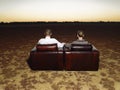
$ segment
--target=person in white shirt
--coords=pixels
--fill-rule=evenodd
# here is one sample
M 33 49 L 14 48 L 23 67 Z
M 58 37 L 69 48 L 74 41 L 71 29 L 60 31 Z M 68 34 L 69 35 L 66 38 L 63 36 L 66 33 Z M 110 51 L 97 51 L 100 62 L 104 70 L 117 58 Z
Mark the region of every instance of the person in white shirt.
M 44 34 L 45 34 L 45 38 L 41 38 L 38 42 L 38 44 L 52 44 L 57 43 L 58 48 L 62 48 L 64 45 L 64 43 L 61 43 L 57 40 L 55 38 L 51 38 L 52 33 L 50 29 L 47 29 Z

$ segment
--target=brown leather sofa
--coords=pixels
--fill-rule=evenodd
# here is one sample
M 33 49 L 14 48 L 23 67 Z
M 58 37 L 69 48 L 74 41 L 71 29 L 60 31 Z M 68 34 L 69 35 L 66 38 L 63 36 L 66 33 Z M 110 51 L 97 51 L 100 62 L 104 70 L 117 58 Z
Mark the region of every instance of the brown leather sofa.
M 99 52 L 93 45 L 89 44 L 72 44 L 71 47 L 71 49 L 69 50 L 66 49 L 65 52 L 65 58 L 64 56 L 65 60 L 65 68 L 66 70 L 79 71 L 94 71 L 98 70 L 99 66 Z
M 63 52 L 62 50 L 58 50 L 57 44 L 46 44 L 48 45 L 44 44 L 46 45 L 38 45 L 36 46 L 36 50 L 32 50 L 30 53 L 30 57 L 29 58 L 28 63 L 31 69 L 36 70 L 63 70 Z
M 99 66 L 99 52 L 93 45 L 89 44 L 71 44 L 71 49 L 68 49 L 64 47 L 64 49 L 58 50 L 57 44 L 50 44 L 46 45 L 46 44 L 44 45 L 37 45 L 35 50 L 32 50 L 30 53 L 30 57 L 28 61 L 28 63 L 31 69 L 36 70 L 61 70 L 78 71 L 94 71 L 98 70 Z

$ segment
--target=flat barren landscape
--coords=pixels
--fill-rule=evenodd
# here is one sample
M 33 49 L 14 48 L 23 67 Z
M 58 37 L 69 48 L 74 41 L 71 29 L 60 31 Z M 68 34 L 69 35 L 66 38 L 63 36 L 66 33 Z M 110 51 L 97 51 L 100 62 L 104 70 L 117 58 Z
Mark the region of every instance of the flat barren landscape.
M 1 23 L 0 26 L 0 90 L 120 90 L 120 22 L 64 22 L 60 23 L 56 22 L 51 22 L 45 23 L 47 22 L 43 22 L 39 23 Z M 91 43 L 99 50 L 100 54 L 99 70 L 97 71 L 34 71 L 30 69 L 27 63 L 27 59 L 29 58 L 29 54 L 32 48 L 35 46 L 39 39 L 44 37 L 44 32 L 47 28 L 51 29 L 53 33 L 52 37 L 53 37 L 60 41 L 61 42 L 69 43 L 77 39 L 76 34 L 77 30 L 83 30 L 85 34 L 85 39 L 89 42 Z

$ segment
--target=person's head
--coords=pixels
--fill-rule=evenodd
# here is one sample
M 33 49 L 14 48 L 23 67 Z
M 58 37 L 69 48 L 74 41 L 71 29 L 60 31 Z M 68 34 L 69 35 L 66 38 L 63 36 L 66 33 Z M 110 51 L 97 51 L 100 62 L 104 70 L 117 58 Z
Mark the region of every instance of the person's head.
M 82 30 L 78 30 L 77 33 L 78 40 L 79 38 L 83 39 L 84 38 L 84 34 Z
M 52 31 L 50 29 L 46 29 L 45 34 L 44 32 L 45 36 L 51 36 L 52 35 Z

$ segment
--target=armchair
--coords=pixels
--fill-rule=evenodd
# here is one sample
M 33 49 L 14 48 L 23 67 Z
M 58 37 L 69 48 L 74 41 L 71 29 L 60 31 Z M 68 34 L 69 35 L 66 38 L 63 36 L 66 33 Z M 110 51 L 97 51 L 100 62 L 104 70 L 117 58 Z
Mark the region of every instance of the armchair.
M 43 45 L 38 45 L 36 46 L 36 50 L 30 52 L 30 57 L 28 61 L 28 63 L 31 69 L 36 70 L 62 70 L 63 68 L 63 51 L 58 50 L 57 44 L 41 44 Z
M 89 44 L 72 44 L 71 46 L 71 50 L 66 50 L 65 48 L 65 68 L 66 70 L 79 71 L 94 71 L 98 70 L 99 64 L 99 52 L 93 45 Z

